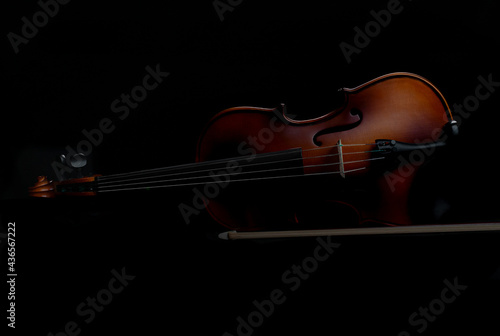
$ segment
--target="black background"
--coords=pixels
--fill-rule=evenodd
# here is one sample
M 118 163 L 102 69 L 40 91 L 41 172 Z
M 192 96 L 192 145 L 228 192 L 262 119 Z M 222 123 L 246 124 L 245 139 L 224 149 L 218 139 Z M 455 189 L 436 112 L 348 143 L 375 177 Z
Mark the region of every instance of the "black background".
M 245 319 L 255 308 L 251 302 L 266 300 L 273 289 L 284 290 L 287 300 L 253 332 L 254 336 L 290 332 L 343 335 L 417 333 L 407 317 L 440 296 L 445 279 L 469 286 L 423 333 L 429 335 L 462 331 L 481 334 L 498 332 L 499 275 L 498 233 L 340 238 L 341 247 L 293 292 L 280 280 L 283 273 L 311 255 L 318 242 L 314 239 L 261 242 L 221 242 L 214 237 L 219 227 L 204 211 L 186 226 L 177 208 L 179 202 L 190 202 L 190 193 L 166 193 L 157 198 L 131 197 L 99 200 L 55 199 L 27 199 L 26 189 L 40 174 L 56 178 L 49 164 L 69 146 L 74 147 L 83 137 L 82 130 L 96 128 L 103 117 L 112 119 L 116 128 L 93 150 L 87 172 L 105 174 L 193 162 L 198 134 L 211 117 L 222 109 L 242 105 L 273 107 L 286 102 L 289 112 L 301 119 L 322 115 L 337 107 L 343 101 L 336 90 L 341 87 L 353 87 L 388 72 L 407 71 L 426 77 L 440 89 L 451 106 L 474 94 L 480 75 L 500 82 L 498 25 L 499 3 L 492 1 L 457 2 L 401 1 L 402 11 L 347 64 L 338 44 L 343 41 L 353 45 L 355 26 L 362 28 L 373 19 L 369 11 L 386 9 L 388 1 L 314 2 L 244 1 L 225 13 L 222 22 L 211 1 L 129 2 L 106 3 L 73 1 L 60 7 L 58 13 L 15 53 L 7 37 L 8 32 L 21 33 L 23 15 L 30 19 L 40 8 L 36 2 L 4 5 L 4 63 L 5 95 L 2 102 L 1 229 L 5 233 L 8 222 L 16 221 L 17 302 L 17 334 L 60 332 L 70 320 L 79 324 L 82 335 L 171 332 L 187 335 L 236 335 L 238 315 Z M 497 139 L 499 92 L 494 93 L 460 125 L 460 134 L 449 149 L 427 167 L 418 196 L 427 212 L 432 211 L 432 199 L 444 199 L 448 222 L 498 221 Z M 147 66 L 171 73 L 124 121 L 110 110 L 110 103 L 142 82 Z M 107 286 L 112 270 L 122 270 L 137 277 L 88 324 L 75 312 L 78 305 Z M 7 268 L 6 245 L 2 241 L 2 270 Z M 7 286 L 0 301 L 7 303 Z

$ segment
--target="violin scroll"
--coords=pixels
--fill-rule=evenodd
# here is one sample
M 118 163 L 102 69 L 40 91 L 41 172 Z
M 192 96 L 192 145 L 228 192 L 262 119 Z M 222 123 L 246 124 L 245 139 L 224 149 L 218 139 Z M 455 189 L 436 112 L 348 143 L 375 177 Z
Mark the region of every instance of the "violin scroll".
M 54 182 L 48 180 L 47 176 L 38 176 L 38 181 L 33 186 L 28 188 L 28 192 L 31 197 L 53 198 L 56 196 L 55 191 Z

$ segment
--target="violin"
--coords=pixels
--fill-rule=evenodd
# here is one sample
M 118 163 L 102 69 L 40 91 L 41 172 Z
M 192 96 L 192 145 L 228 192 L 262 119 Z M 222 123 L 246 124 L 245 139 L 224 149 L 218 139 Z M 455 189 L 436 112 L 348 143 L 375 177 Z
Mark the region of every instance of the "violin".
M 356 87 L 339 89 L 344 95 L 343 105 L 317 119 L 297 120 L 287 113 L 285 104 L 275 108 L 266 108 L 245 106 L 229 108 L 215 115 L 202 131 L 197 144 L 195 163 L 104 176 L 98 175 L 56 182 L 40 175 L 37 183 L 28 190 L 31 197 L 79 196 L 96 196 L 106 193 L 176 188 L 187 188 L 192 191 L 193 199 L 179 204 L 179 210 L 186 223 L 205 208 L 213 219 L 229 230 L 246 231 L 373 227 L 400 227 L 414 224 L 409 214 L 409 195 L 421 164 L 447 143 L 449 136 L 457 134 L 458 129 L 444 96 L 430 81 L 416 74 L 401 72 L 383 75 Z

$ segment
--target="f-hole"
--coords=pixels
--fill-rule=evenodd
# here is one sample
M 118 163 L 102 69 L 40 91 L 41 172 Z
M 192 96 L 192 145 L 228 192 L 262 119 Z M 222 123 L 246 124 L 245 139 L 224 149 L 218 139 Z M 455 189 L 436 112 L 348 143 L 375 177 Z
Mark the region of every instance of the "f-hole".
M 360 110 L 356 108 L 352 108 L 349 112 L 351 116 L 358 116 L 359 120 L 354 123 L 344 125 L 340 125 L 327 128 L 320 131 L 315 134 L 313 138 L 314 145 L 321 146 L 322 142 L 317 139 L 322 135 L 329 134 L 344 131 L 352 129 L 356 127 L 361 123 L 363 116 L 361 110 Z

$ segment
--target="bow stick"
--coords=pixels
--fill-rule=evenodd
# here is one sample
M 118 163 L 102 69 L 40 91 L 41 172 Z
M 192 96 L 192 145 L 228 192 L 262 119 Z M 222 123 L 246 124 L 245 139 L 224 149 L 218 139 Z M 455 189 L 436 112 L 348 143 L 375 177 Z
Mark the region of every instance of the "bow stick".
M 348 228 L 342 229 L 328 229 L 306 230 L 261 231 L 249 232 L 226 231 L 218 235 L 220 239 L 228 240 L 249 239 L 276 238 L 310 237 L 321 236 L 343 236 L 366 235 L 410 234 L 425 233 L 442 233 L 465 232 L 473 232 L 500 231 L 500 223 L 478 223 L 476 224 L 456 224 L 434 225 L 417 225 L 409 226 L 387 227 Z

